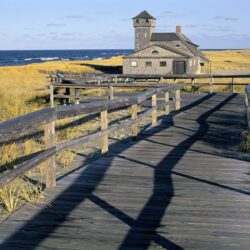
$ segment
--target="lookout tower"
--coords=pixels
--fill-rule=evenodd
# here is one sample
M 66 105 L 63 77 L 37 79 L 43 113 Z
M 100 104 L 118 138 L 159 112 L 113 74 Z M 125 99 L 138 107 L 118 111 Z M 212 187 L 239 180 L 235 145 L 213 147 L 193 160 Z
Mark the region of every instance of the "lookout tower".
M 149 44 L 151 37 L 152 33 L 154 32 L 155 26 L 155 22 L 156 18 L 155 18 L 148 13 L 148 12 L 144 10 L 140 14 L 133 18 L 135 31 L 135 51 L 137 51 L 147 47 Z

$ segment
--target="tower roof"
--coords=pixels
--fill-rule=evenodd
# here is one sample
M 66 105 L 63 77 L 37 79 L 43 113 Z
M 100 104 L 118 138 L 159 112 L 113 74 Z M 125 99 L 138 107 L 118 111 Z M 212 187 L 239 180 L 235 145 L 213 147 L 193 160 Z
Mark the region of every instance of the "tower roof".
M 155 18 L 151 15 L 145 10 L 140 13 L 140 14 L 133 18 L 134 19 L 152 19 L 156 20 L 156 18 Z

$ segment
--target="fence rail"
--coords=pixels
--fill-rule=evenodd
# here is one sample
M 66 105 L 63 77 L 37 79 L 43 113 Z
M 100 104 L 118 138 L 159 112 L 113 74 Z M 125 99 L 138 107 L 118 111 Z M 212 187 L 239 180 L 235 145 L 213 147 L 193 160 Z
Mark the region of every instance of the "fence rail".
M 131 127 L 131 134 L 136 138 L 138 131 L 138 123 L 147 116 L 151 115 L 151 121 L 152 125 L 156 125 L 157 121 L 157 110 L 164 107 L 166 115 L 169 115 L 170 104 L 174 104 L 176 110 L 180 109 L 180 90 L 182 86 L 173 85 L 169 86 L 164 85 L 164 88 L 159 88 L 149 89 L 144 92 L 128 97 L 119 98 L 106 101 L 100 101 L 92 103 L 67 106 L 59 106 L 38 111 L 4 122 L 0 122 L 0 143 L 3 144 L 11 140 L 16 139 L 23 135 L 35 130 L 40 126 L 44 126 L 44 143 L 45 149 L 34 154 L 30 159 L 23 162 L 8 172 L 0 175 L 0 186 L 5 185 L 19 177 L 23 176 L 27 172 L 35 168 L 40 164 L 46 161 L 46 187 L 54 187 L 56 184 L 56 180 L 55 167 L 56 169 L 55 157 L 56 153 L 75 146 L 81 144 L 85 143 L 96 138 L 100 138 L 101 142 L 101 153 L 105 155 L 108 151 L 108 135 L 112 132 L 124 128 Z M 82 115 L 88 115 L 91 114 L 100 114 L 100 130 L 84 136 L 58 144 L 55 143 L 55 121 L 66 118 L 75 117 Z M 131 118 L 110 126 L 108 120 L 108 112 L 117 109 L 131 107 Z M 138 106 L 147 100 L 151 100 L 151 107 L 138 115 Z M 165 98 L 163 103 L 157 105 L 157 94 L 163 93 Z M 173 102 L 169 101 L 170 92 L 173 92 L 174 96 Z

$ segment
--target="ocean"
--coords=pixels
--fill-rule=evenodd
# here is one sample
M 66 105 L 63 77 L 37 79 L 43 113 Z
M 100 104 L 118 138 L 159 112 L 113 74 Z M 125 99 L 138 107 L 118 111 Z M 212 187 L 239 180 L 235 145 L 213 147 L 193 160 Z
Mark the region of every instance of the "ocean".
M 101 59 L 110 58 L 110 57 L 127 55 L 132 53 L 132 50 L 19 50 L 17 51 L 14 50 L 10 51 L 0 51 L 0 66 L 12 66 L 25 65 L 35 63 L 39 63 L 49 61 L 71 61 L 82 60 Z
M 122 56 L 130 54 L 134 51 L 132 50 L 109 50 L 104 50 L 12 50 L 6 51 L 0 50 L 0 66 L 12 66 L 25 65 L 35 63 L 40 63 L 48 61 L 71 61 L 82 60 L 103 59 L 108 58 L 116 56 Z M 228 50 L 230 49 L 203 49 L 203 51 L 208 51 L 213 50 L 217 51 Z

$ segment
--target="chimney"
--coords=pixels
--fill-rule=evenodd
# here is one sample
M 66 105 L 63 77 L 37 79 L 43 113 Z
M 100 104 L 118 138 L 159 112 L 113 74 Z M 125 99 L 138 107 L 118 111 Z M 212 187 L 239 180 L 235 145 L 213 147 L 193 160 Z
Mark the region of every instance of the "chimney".
M 182 31 L 182 29 L 180 25 L 177 25 L 176 28 L 176 33 L 181 33 Z

